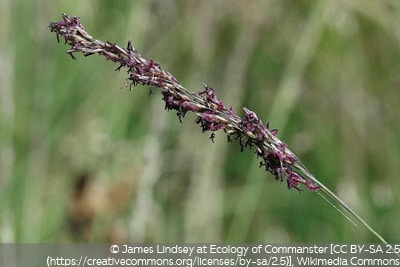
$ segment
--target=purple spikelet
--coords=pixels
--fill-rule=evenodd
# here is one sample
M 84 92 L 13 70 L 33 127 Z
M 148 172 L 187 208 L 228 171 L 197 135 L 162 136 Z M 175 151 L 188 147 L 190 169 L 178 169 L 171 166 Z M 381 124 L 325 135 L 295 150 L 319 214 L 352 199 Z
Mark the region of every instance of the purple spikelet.
M 138 84 L 161 89 L 166 110 L 175 110 L 180 122 L 184 118 L 187 112 L 194 112 L 197 116 L 195 122 L 200 125 L 203 132 L 211 131 L 210 141 L 214 142 L 215 131 L 222 130 L 227 134 L 229 143 L 234 137 L 239 143 L 242 151 L 246 148 L 255 149 L 256 155 L 261 158 L 260 167 L 273 174 L 277 181 L 287 181 L 288 188 L 300 189 L 299 185 L 303 184 L 311 191 L 321 188 L 312 183 L 310 179 L 305 178 L 297 170 L 302 166 L 297 158 L 277 136 L 278 130 L 269 130 L 269 123 L 265 126 L 255 113 L 247 108 L 243 108 L 245 114 L 240 118 L 232 108 L 227 109 L 222 100 L 218 98 L 213 88 L 204 84 L 204 90 L 197 93 L 190 91 L 183 87 L 173 75 L 162 69 L 160 65 L 151 59 L 146 59 L 140 55 L 129 40 L 127 48 L 123 48 L 114 43 L 98 41 L 89 35 L 77 17 L 73 17 L 63 14 L 63 20 L 49 25 L 51 31 L 56 33 L 58 39 L 60 35 L 65 39 L 65 43 L 72 47 L 66 52 L 75 60 L 74 53 L 81 52 L 85 56 L 97 54 L 120 65 L 115 69 L 119 71 L 125 67 L 128 73 L 127 86 L 131 89 Z

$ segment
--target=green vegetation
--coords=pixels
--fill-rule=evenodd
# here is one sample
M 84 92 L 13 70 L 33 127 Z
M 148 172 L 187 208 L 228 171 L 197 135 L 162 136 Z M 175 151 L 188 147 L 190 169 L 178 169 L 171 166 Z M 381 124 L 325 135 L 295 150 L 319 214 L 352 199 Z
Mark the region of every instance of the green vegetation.
M 397 169 L 400 163 L 399 119 L 400 49 L 400 4 L 396 1 L 254 1 L 250 4 L 244 1 L 104 1 L 26 2 L 18 0 L 1 2 L 0 61 L 0 242 L 112 241 L 155 242 L 378 242 L 361 227 L 355 227 L 315 193 L 306 191 L 300 194 L 275 181 L 272 175 L 259 168 L 259 160 L 248 150 L 242 153 L 238 144 L 227 144 L 225 134 L 217 133 L 214 145 L 189 114 L 181 124 L 173 112 L 165 112 L 161 93 L 156 90 L 149 97 L 147 88 L 139 86 L 130 91 L 125 88 L 125 72 L 113 72 L 119 66 L 98 57 L 71 59 L 65 53 L 68 47 L 57 43 L 54 35 L 47 29 L 49 22 L 59 20 L 62 12 L 79 16 L 89 32 L 98 38 L 124 44 L 130 39 L 143 56 L 154 59 L 190 90 L 201 91 L 203 82 L 213 87 L 220 98 L 239 113 L 242 106 L 250 108 L 279 132 L 279 136 L 315 176 L 335 192 L 390 242 L 398 242 L 400 231 L 397 226 L 399 201 Z

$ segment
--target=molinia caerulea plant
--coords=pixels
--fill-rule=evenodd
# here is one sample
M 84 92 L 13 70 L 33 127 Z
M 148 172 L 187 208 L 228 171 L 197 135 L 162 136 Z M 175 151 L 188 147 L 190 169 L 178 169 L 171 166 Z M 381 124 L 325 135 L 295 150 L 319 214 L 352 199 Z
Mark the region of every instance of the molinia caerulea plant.
M 286 181 L 288 189 L 294 188 L 301 191 L 300 186 L 305 186 L 308 190 L 317 192 L 326 200 L 335 207 L 328 199 L 329 197 L 369 230 L 375 236 L 385 243 L 387 242 L 375 231 L 356 213 L 345 203 L 310 173 L 291 150 L 277 136 L 278 131 L 270 128 L 268 123 L 264 124 L 254 112 L 243 107 L 244 115 L 240 116 L 231 108 L 227 108 L 217 96 L 214 89 L 208 85 L 204 85 L 204 89 L 199 92 L 193 92 L 188 90 L 170 73 L 162 69 L 160 65 L 150 59 L 143 58 L 129 41 L 125 49 L 114 43 L 101 41 L 93 38 L 85 29 L 78 17 L 62 14 L 63 20 L 50 24 L 50 30 L 56 33 L 58 41 L 60 36 L 64 38 L 66 44 L 72 47 L 66 52 L 75 60 L 74 53 L 81 52 L 85 56 L 96 54 L 100 55 L 111 61 L 119 64 L 116 71 L 126 67 L 128 75 L 127 81 L 130 89 L 138 84 L 160 89 L 165 103 L 165 110 L 175 110 L 181 122 L 187 112 L 194 112 L 197 116 L 195 122 L 200 125 L 203 132 L 211 132 L 210 138 L 212 142 L 215 136 L 214 132 L 221 130 L 225 132 L 229 142 L 237 140 L 242 150 L 246 148 L 255 150 L 256 156 L 260 158 L 260 167 L 271 173 L 279 181 Z M 355 224 L 351 219 L 338 209 L 345 217 Z

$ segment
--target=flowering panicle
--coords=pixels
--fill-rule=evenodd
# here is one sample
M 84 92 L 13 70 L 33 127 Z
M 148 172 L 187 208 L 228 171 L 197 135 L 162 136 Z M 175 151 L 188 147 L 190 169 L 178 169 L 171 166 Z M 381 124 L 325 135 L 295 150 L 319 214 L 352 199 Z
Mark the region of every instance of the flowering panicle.
M 190 91 L 183 87 L 173 75 L 161 68 L 159 64 L 150 59 L 143 58 L 129 41 L 125 49 L 114 43 L 97 40 L 88 34 L 78 18 L 62 14 L 63 20 L 50 24 L 50 30 L 56 33 L 58 42 L 60 35 L 65 39 L 65 43 L 72 47 L 66 52 L 75 60 L 74 53 L 81 52 L 85 56 L 96 54 L 103 56 L 107 59 L 119 64 L 116 70 L 127 68 L 128 77 L 127 84 L 130 89 L 138 84 L 146 85 L 152 88 L 161 88 L 166 110 L 175 110 L 180 121 L 184 118 L 188 111 L 193 112 L 197 115 L 195 122 L 200 125 L 203 132 L 211 131 L 210 140 L 214 141 L 215 136 L 214 132 L 223 129 L 227 135 L 229 143 L 233 139 L 238 140 L 242 151 L 246 148 L 255 149 L 257 157 L 261 158 L 260 167 L 273 174 L 277 181 L 286 181 L 289 189 L 294 188 L 300 191 L 300 185 L 304 185 L 311 191 L 316 191 L 350 221 L 355 224 L 352 220 L 330 202 L 325 196 L 334 201 L 343 208 L 374 235 L 384 243 L 388 243 L 355 212 L 335 194 L 311 174 L 299 160 L 277 136 L 278 132 L 275 128 L 271 130 L 268 122 L 265 126 L 255 113 L 247 108 L 243 108 L 244 114 L 242 118 L 231 108 L 227 108 L 217 96 L 213 88 L 204 84 L 204 90 L 197 93 Z
M 312 183 L 310 179 L 304 178 L 298 171 L 296 166 L 300 164 L 297 158 L 277 136 L 277 129 L 269 130 L 269 124 L 264 125 L 254 112 L 244 107 L 244 117 L 239 117 L 232 108 L 227 108 L 217 96 L 213 88 L 204 83 L 204 90 L 197 93 L 191 92 L 184 88 L 174 76 L 161 68 L 159 64 L 150 59 L 143 58 L 129 41 L 126 48 L 122 48 L 115 43 L 98 41 L 89 35 L 77 17 L 73 17 L 63 14 L 63 21 L 49 24 L 51 31 L 57 33 L 57 41 L 60 35 L 65 39 L 65 43 L 72 47 L 66 52 L 75 60 L 74 53 L 81 52 L 85 56 L 96 54 L 103 56 L 107 59 L 119 64 L 116 70 L 127 68 L 128 76 L 127 81 L 130 89 L 138 84 L 161 88 L 166 110 L 175 110 L 181 122 L 188 111 L 196 113 L 197 117 L 195 122 L 200 125 L 203 132 L 212 131 L 210 138 L 213 142 L 215 137 L 214 132 L 222 129 L 227 133 L 229 143 L 233 138 L 238 140 L 242 151 L 246 148 L 255 148 L 257 156 L 261 158 L 260 166 L 274 175 L 276 180 L 282 181 L 286 180 L 288 187 L 300 190 L 299 185 L 303 184 L 310 190 L 315 190 L 320 187 Z

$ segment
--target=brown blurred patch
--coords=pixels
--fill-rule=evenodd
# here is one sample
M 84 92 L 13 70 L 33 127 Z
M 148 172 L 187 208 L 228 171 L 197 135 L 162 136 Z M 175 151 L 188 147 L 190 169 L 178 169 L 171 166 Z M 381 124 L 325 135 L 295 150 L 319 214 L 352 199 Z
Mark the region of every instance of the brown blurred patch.
M 122 242 L 127 241 L 127 231 L 123 224 L 118 219 L 125 212 L 129 209 L 136 184 L 135 176 L 132 177 L 132 171 L 114 184 L 109 186 L 88 172 L 82 172 L 76 176 L 71 200 L 68 209 L 68 228 L 70 233 L 75 240 L 86 242 L 92 240 L 95 231 L 95 235 L 110 242 Z M 93 224 L 99 220 L 104 224 L 94 230 Z

